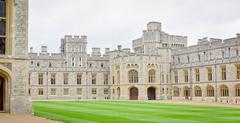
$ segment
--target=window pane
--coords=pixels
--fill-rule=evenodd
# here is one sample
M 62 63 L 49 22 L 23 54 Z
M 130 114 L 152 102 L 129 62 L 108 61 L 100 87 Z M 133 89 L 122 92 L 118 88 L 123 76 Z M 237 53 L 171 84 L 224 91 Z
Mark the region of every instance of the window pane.
M 0 38 L 0 54 L 5 54 L 5 46 L 6 46 L 5 42 L 5 38 Z
M 6 21 L 2 19 L 0 21 L 0 35 L 5 35 L 6 33 Z
M 0 3 L 0 17 L 6 17 L 6 4 L 5 0 L 1 0 Z

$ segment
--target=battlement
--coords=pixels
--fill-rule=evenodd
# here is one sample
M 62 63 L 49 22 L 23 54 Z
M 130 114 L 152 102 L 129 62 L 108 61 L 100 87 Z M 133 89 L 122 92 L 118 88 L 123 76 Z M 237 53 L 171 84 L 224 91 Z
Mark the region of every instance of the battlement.
M 66 42 L 87 42 L 87 36 L 83 35 L 81 37 L 77 35 L 72 36 L 74 35 L 65 35 L 63 39 L 61 40 L 64 40 Z
M 40 53 L 29 53 L 30 60 L 31 59 L 63 59 L 64 57 L 64 55 L 60 53 L 48 53 L 44 54 Z
M 211 42 L 222 42 L 223 40 L 222 39 L 214 38 L 209 38 L 208 40 L 208 37 L 203 37 L 205 38 L 199 39 L 198 40 L 197 44 L 201 44 Z
M 152 21 L 153 22 L 149 22 L 147 25 L 147 30 L 150 31 L 161 31 L 161 23 L 160 22 L 156 22 Z
M 201 39 L 198 39 L 198 41 L 196 45 L 194 45 L 187 47 L 182 48 L 173 50 L 173 55 L 183 54 L 186 53 L 191 52 L 204 50 L 208 48 L 214 48 L 212 49 L 220 48 L 224 46 L 224 47 L 228 47 L 238 44 L 240 41 L 237 37 L 236 35 L 236 37 L 224 39 L 212 38 L 205 37 Z
M 152 54 L 159 54 L 161 48 L 170 48 L 172 49 L 179 48 L 187 46 L 187 40 L 188 40 L 187 36 L 173 35 L 171 35 L 163 31 L 162 31 L 160 22 L 149 22 L 147 25 L 147 30 L 143 30 L 142 37 L 139 38 L 132 41 L 132 47 L 135 53 Z
M 98 48 L 92 48 L 92 52 L 91 55 L 92 57 L 96 56 L 101 57 L 101 51 L 100 50 L 102 49 Z

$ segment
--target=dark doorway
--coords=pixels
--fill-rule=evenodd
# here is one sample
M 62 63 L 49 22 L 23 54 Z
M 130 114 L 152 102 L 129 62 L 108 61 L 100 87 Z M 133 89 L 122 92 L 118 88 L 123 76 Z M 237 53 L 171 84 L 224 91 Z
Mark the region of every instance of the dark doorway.
M 117 94 L 119 100 L 120 98 L 120 87 L 117 88 Z
M 147 90 L 148 96 L 148 100 L 156 100 L 156 92 L 154 87 L 149 87 Z
M 4 80 L 1 76 L 0 78 L 0 111 L 1 111 L 5 110 L 3 109 L 4 105 Z
M 189 99 L 190 93 L 190 91 L 189 87 L 184 87 L 184 93 L 185 99 Z
M 138 88 L 134 87 L 130 88 L 130 100 L 138 100 Z

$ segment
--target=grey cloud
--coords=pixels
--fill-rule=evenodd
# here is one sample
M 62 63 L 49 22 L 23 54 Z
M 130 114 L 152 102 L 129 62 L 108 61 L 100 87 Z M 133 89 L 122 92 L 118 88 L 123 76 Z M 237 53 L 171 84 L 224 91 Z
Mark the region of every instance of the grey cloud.
M 88 35 L 88 48 L 95 47 L 99 47 L 103 48 L 107 47 L 114 48 L 119 44 L 121 44 L 125 47 L 131 47 L 131 41 L 136 38 L 140 37 L 143 29 L 145 29 L 148 21 L 161 21 L 163 26 L 163 31 L 173 34 L 185 35 L 189 37 L 189 44 L 195 44 L 198 38 L 202 38 L 204 36 L 222 38 L 226 38 L 235 36 L 235 33 L 240 32 L 240 17 L 239 13 L 240 9 L 240 0 L 160 0 L 30 0 L 29 33 L 29 45 L 33 46 L 38 52 L 41 44 L 48 45 L 51 52 L 58 52 L 58 48 L 60 40 L 65 34 L 80 35 Z

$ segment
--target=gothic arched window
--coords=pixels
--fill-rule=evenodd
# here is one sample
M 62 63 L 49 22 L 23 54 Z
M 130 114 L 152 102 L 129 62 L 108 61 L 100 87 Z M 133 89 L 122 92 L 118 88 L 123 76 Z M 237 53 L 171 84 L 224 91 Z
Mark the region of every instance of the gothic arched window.
M 128 73 L 128 77 L 129 83 L 138 83 L 138 72 L 135 70 L 130 70 Z

